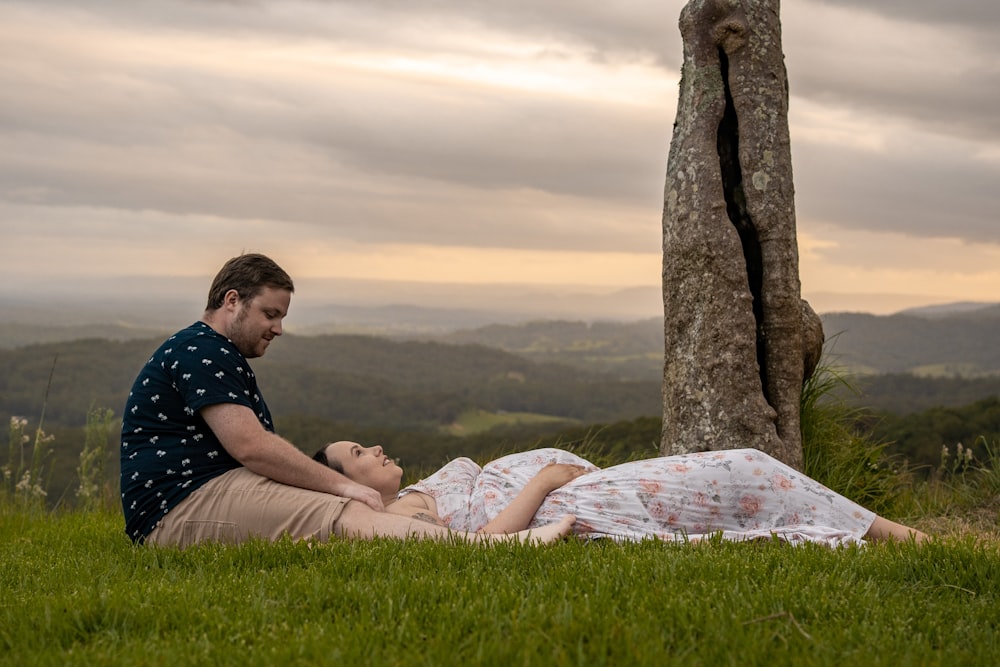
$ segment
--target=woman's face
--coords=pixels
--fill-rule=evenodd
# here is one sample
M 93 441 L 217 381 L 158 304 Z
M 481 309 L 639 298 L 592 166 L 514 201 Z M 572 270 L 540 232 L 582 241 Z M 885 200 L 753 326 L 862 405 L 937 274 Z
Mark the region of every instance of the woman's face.
M 385 455 L 380 445 L 365 447 L 355 442 L 347 441 L 337 441 L 326 446 L 326 456 L 330 463 L 338 463 L 343 469 L 345 476 L 354 481 L 374 489 L 382 493 L 396 493 L 399 489 L 403 471 L 392 459 Z

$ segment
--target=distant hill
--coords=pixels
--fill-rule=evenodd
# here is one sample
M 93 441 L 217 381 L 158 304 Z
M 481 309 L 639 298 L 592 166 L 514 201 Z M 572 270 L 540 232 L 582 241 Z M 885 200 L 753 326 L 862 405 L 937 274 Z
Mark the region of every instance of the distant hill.
M 920 377 L 909 374 L 878 374 L 850 378 L 850 387 L 844 387 L 835 394 L 852 404 L 900 415 L 907 415 L 935 408 L 958 408 L 992 397 L 1000 397 L 1000 374 L 976 378 L 938 377 Z
M 915 311 L 908 315 L 879 316 L 860 313 L 834 313 L 822 315 L 826 335 L 828 360 L 851 373 L 865 374 L 904 373 L 930 377 L 954 377 L 967 378 L 1000 376 L 1000 304 L 974 308 L 962 307 L 949 311 L 942 307 Z M 474 343 L 505 350 L 535 360 L 550 360 L 630 378 L 657 379 L 662 375 L 663 346 L 662 321 L 656 318 L 629 323 L 614 322 L 540 321 L 518 324 L 498 324 L 432 337 L 438 341 L 467 344 Z
M 447 315 L 439 309 L 408 308 L 392 309 L 387 307 L 348 311 L 338 333 L 383 336 L 402 341 L 421 341 L 494 348 L 540 363 L 556 363 L 630 380 L 659 381 L 662 374 L 663 347 L 662 320 L 658 318 L 629 321 L 534 320 L 525 322 L 498 322 L 456 330 L 432 331 L 433 323 L 454 325 L 464 321 L 483 321 L 487 313 L 456 310 Z M 861 313 L 829 313 L 822 316 L 827 339 L 826 360 L 854 374 L 911 374 L 924 377 L 982 378 L 1000 375 L 1000 304 L 950 304 L 917 309 L 885 317 Z M 189 323 L 185 320 L 170 328 L 159 322 L 142 327 L 122 321 L 102 324 L 65 324 L 55 325 L 0 323 L 0 349 L 89 338 L 123 341 L 157 338 Z M 315 326 L 298 333 L 300 338 L 313 338 L 328 327 Z M 388 333 L 371 333 L 383 326 Z
M 663 321 L 659 318 L 630 322 L 537 321 L 516 325 L 494 324 L 475 329 L 459 331 L 435 337 L 431 340 L 457 344 L 477 344 L 500 349 L 537 361 L 546 360 L 626 378 L 659 381 L 663 371 Z
M 32 325 L 16 323 L 0 323 L 0 349 L 8 349 L 37 344 L 64 342 L 89 338 L 116 341 L 138 340 L 165 337 L 175 329 L 151 327 L 138 327 L 122 324 L 50 325 Z
M 960 314 L 984 313 L 988 314 L 991 309 L 998 306 L 998 304 L 979 302 L 955 302 L 949 303 L 910 308 L 898 312 L 897 315 L 908 315 L 922 317 L 939 317 Z
M 904 373 L 932 377 L 983 377 L 1000 375 L 1000 304 L 971 309 L 960 309 L 949 312 L 939 309 L 925 309 L 887 316 L 878 316 L 855 313 L 831 313 L 823 316 L 824 327 L 832 357 L 840 364 L 857 373 Z
M 526 292 L 520 300 L 514 294 L 481 286 L 470 292 L 456 291 L 450 305 L 363 305 L 317 300 L 324 294 L 354 298 L 372 293 L 371 286 L 325 282 L 311 287 L 309 301 L 296 302 L 286 331 L 305 337 L 333 334 L 360 334 L 404 340 L 420 340 L 454 344 L 474 344 L 498 349 L 538 362 L 554 362 L 630 380 L 659 381 L 662 374 L 663 343 L 661 318 L 628 319 L 626 313 L 642 310 L 632 304 L 650 300 L 646 291 L 620 290 L 602 295 L 563 293 Z M 902 373 L 930 377 L 990 377 L 1000 374 L 1000 304 L 962 302 L 913 308 L 887 317 L 861 313 L 827 313 L 822 315 L 827 339 L 827 357 L 850 372 L 862 374 Z M 203 304 L 198 296 L 145 298 L 142 291 L 125 299 L 97 292 L 86 299 L 43 300 L 8 296 L 1 296 L 0 349 L 89 338 L 123 341 L 159 338 L 197 319 Z M 564 316 L 567 311 L 605 313 L 586 320 Z M 495 297 L 475 303 L 473 297 L 485 294 Z M 400 299 L 424 294 L 399 292 Z M 134 289 L 149 287 L 139 282 Z M 624 304 L 615 312 L 614 303 Z
M 431 427 L 449 424 L 466 409 L 483 409 L 495 412 L 530 412 L 581 422 L 606 422 L 660 413 L 660 395 L 658 382 L 618 381 L 600 374 L 549 363 L 534 362 L 503 351 L 476 345 L 448 345 L 436 342 L 396 341 L 364 336 L 287 337 L 274 344 L 266 356 L 252 362 L 274 416 L 296 414 L 382 426 L 421 425 Z M 92 339 L 34 345 L 0 352 L 0 418 L 38 415 L 47 396 L 46 419 L 49 424 L 79 425 L 93 404 L 120 412 L 135 375 L 161 340 L 111 341 Z
M 269 400 L 276 409 L 321 415 L 331 418 L 400 424 L 427 419 L 443 423 L 465 409 L 535 412 L 569 419 L 603 421 L 658 414 L 663 352 L 662 321 L 657 318 L 629 322 L 550 320 L 488 325 L 436 335 L 399 335 L 393 338 L 360 335 L 286 336 L 255 366 L 268 380 Z M 958 406 L 1000 393 L 1000 304 L 972 307 L 961 304 L 886 316 L 852 313 L 822 315 L 828 339 L 826 361 L 861 379 L 855 382 L 865 393 L 856 402 L 902 414 L 935 406 Z M 0 414 L 37 414 L 51 360 L 59 353 L 48 418 L 79 420 L 91 402 L 118 408 L 128 385 L 141 363 L 169 330 L 156 331 L 162 324 L 140 329 L 126 324 L 38 326 L 0 323 Z

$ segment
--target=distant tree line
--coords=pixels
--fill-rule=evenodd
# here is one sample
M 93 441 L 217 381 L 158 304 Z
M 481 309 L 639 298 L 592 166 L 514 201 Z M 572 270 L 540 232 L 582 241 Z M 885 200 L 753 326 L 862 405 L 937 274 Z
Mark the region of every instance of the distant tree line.
M 378 337 L 333 335 L 312 337 L 285 336 L 262 358 L 253 362 L 280 432 L 308 452 L 335 438 L 382 444 L 415 475 L 460 454 L 476 458 L 548 444 L 589 443 L 588 452 L 605 447 L 617 458 L 655 455 L 661 409 L 659 381 L 635 381 L 558 364 L 536 361 L 478 344 L 386 340 Z M 110 408 L 119 415 L 134 377 L 161 339 L 116 341 L 86 339 L 0 350 L 0 420 L 23 415 L 35 429 L 44 406 L 46 432 L 54 435 L 51 479 L 53 500 L 66 496 L 82 449 L 86 416 L 93 407 Z M 942 446 L 974 448 L 978 455 L 987 444 L 1000 447 L 1000 378 L 932 379 L 899 374 L 858 379 L 860 393 L 847 393 L 842 397 L 865 409 L 857 425 L 892 443 L 886 451 L 923 467 L 939 465 Z M 566 419 L 563 423 L 509 425 L 467 436 L 452 435 L 443 429 L 467 409 L 538 413 Z M 112 443 L 107 466 L 110 475 L 117 469 L 117 443 Z
M 995 454 L 1000 453 L 1000 397 L 995 395 L 962 407 L 934 407 L 920 412 L 902 416 L 886 412 L 873 413 L 865 425 L 878 440 L 890 443 L 886 450 L 888 454 L 899 457 L 929 473 L 947 462 L 941 459 L 956 456 L 960 444 L 964 450 L 970 450 L 979 461 L 989 460 L 987 446 Z
M 901 416 L 941 407 L 951 408 L 965 406 L 987 397 L 1000 395 L 1000 374 L 987 377 L 971 378 L 945 377 L 919 377 L 911 374 L 895 373 L 860 376 L 849 381 L 853 388 L 844 388 L 837 397 L 853 404 Z
M 287 337 L 274 346 L 267 356 L 252 362 L 273 414 L 306 414 L 329 420 L 385 427 L 435 427 L 451 422 L 463 410 L 476 407 L 491 411 L 534 412 L 586 422 L 605 422 L 658 413 L 660 408 L 659 385 L 655 382 L 629 381 L 549 363 L 539 363 L 481 345 L 454 345 L 426 342 L 397 342 L 365 336 L 323 336 L 311 338 Z M 0 417 L 38 415 L 46 400 L 46 421 L 53 426 L 78 425 L 93 404 L 121 409 L 136 374 L 160 340 L 113 341 L 88 339 L 0 350 Z

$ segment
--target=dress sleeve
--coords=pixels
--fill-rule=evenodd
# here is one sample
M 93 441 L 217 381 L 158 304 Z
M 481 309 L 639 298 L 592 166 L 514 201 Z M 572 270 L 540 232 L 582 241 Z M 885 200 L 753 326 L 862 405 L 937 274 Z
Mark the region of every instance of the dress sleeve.
M 464 456 L 451 461 L 443 467 L 428 477 L 406 487 L 400 491 L 399 497 L 411 492 L 419 492 L 433 497 L 437 506 L 437 512 L 446 526 L 456 530 L 471 530 L 472 520 L 470 516 L 469 499 L 481 469 L 474 461 Z

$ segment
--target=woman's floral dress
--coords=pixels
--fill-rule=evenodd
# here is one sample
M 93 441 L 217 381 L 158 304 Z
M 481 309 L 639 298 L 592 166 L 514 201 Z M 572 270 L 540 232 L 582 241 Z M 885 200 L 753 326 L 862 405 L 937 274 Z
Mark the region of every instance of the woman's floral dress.
M 605 537 L 628 541 L 654 537 L 666 540 L 695 540 L 715 535 L 732 540 L 776 537 L 792 543 L 815 542 L 831 545 L 860 543 L 877 515 L 758 450 L 748 449 L 703 452 L 629 462 L 603 469 L 567 451 L 551 448 L 507 455 L 481 468 L 468 458 L 455 459 L 429 477 L 402 490 L 400 495 L 415 491 L 435 497 L 439 516 L 453 529 L 476 531 L 498 515 L 542 468 L 551 462 L 583 465 L 591 471 L 547 495 L 529 527 L 551 524 L 567 513 L 576 515 L 575 533 L 589 537 Z

